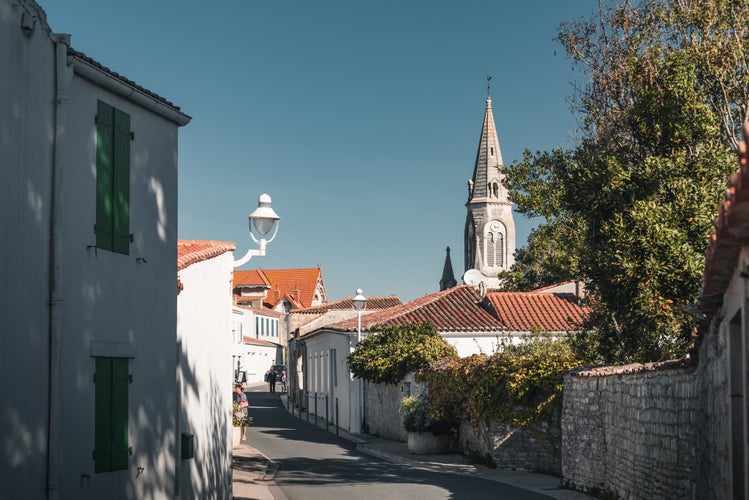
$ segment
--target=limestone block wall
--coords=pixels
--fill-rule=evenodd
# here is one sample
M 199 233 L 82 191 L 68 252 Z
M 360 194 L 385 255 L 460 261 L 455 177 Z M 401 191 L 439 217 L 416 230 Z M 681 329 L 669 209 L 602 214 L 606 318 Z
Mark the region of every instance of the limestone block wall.
M 414 374 L 409 374 L 399 384 L 373 384 L 368 382 L 364 382 L 365 400 L 365 423 L 370 434 L 379 436 L 392 440 L 403 442 L 407 442 L 407 434 L 402 422 L 402 416 L 399 412 L 402 399 L 407 396 L 421 394 L 424 390 L 424 383 L 414 381 Z
M 559 475 L 561 470 L 559 451 L 560 442 L 558 433 L 550 433 L 548 428 L 543 429 L 552 439 L 538 439 L 524 430 L 503 425 L 492 424 L 489 429 L 488 436 L 482 436 L 476 432 L 469 422 L 462 421 L 459 431 L 459 445 L 464 454 L 485 456 L 489 454 L 499 469 L 518 469 Z
M 695 480 L 697 484 L 696 498 L 711 500 L 731 498 L 731 451 L 730 434 L 731 424 L 727 343 L 725 335 L 720 335 L 716 331 L 712 331 L 702 339 L 699 352 L 699 365 L 696 373 L 697 379 L 697 393 L 700 397 L 700 411 L 697 416 L 696 423 L 697 454 L 696 459 L 698 466 L 695 472 Z
M 669 498 L 695 498 L 697 465 L 697 419 L 701 412 L 696 369 L 687 362 L 656 363 L 574 370 L 565 376 L 562 430 L 562 473 L 564 482 L 579 490 L 609 492 L 621 498 L 634 499 Z

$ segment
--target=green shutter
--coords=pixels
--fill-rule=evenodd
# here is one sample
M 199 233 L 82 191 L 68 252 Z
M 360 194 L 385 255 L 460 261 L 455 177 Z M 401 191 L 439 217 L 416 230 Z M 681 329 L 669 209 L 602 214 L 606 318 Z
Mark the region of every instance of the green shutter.
M 128 359 L 121 358 L 96 357 L 95 386 L 95 428 L 94 457 L 96 473 L 127 469 L 129 456 L 128 415 L 129 402 L 128 397 L 129 386 Z
M 113 198 L 114 172 L 114 108 L 98 100 L 96 120 L 96 222 L 95 230 L 96 234 L 96 247 L 109 250 L 112 250 L 114 201 Z
M 130 218 L 129 206 L 130 202 L 130 144 L 131 138 L 130 115 L 115 109 L 114 114 L 114 211 L 113 216 L 114 228 L 113 251 L 124 254 L 129 254 L 130 234 L 129 222 Z
M 128 392 L 129 386 L 128 363 L 128 359 L 124 358 L 113 358 L 113 372 L 112 397 L 113 409 L 112 413 L 113 466 L 113 470 L 123 470 L 128 468 L 129 449 L 128 442 Z
M 111 389 L 113 380 L 112 373 L 112 362 L 114 358 L 96 357 L 95 386 L 95 437 L 94 450 L 95 472 L 104 472 L 112 470 L 113 447 L 111 438 L 112 434 L 112 410 L 113 406 L 112 402 L 113 394 Z

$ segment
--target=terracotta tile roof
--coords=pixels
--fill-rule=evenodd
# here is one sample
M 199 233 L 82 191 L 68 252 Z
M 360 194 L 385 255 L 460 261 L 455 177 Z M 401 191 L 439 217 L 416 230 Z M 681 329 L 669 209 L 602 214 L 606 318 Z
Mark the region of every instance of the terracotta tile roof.
M 239 286 L 262 286 L 271 287 L 270 283 L 261 270 L 235 270 L 233 273 L 233 280 L 232 289 L 233 289 Z
M 247 344 L 251 344 L 255 345 L 273 347 L 277 347 L 280 345 L 275 343 L 268 341 L 247 336 L 243 336 L 243 342 Z
M 233 252 L 236 247 L 236 243 L 210 240 L 178 240 L 177 270 L 182 270 L 195 263 L 215 257 L 227 252 Z
M 284 298 L 288 299 L 298 308 L 307 308 L 311 307 L 318 280 L 322 280 L 322 273 L 320 267 L 314 268 L 288 269 L 278 269 L 274 270 L 260 269 L 253 271 L 234 271 L 233 289 L 239 284 L 247 285 L 252 284 L 256 285 L 267 284 L 271 286 L 266 299 L 266 305 L 272 307 Z M 262 277 L 263 281 L 259 281 L 258 277 Z
M 739 145 L 739 170 L 730 177 L 723 201 L 720 206 L 718 215 L 706 251 L 702 288 L 700 296 L 700 307 L 705 310 L 714 309 L 718 307 L 736 268 L 742 246 L 749 246 L 749 155 L 746 150 L 749 139 L 749 123 L 745 122 L 743 128 L 744 141 Z
M 319 314 L 334 310 L 353 310 L 352 296 L 325 304 L 308 308 L 296 310 L 293 311 L 294 314 Z M 396 296 L 383 296 L 367 297 L 366 310 L 376 310 L 385 309 L 396 306 L 401 305 L 402 301 Z
M 409 323 L 421 324 L 427 322 L 433 323 L 439 332 L 460 332 L 499 331 L 503 330 L 503 325 L 485 309 L 481 305 L 482 300 L 479 294 L 472 286 L 462 285 L 422 297 L 401 305 L 378 311 L 372 312 L 362 316 L 362 331 L 374 330 L 382 326 L 394 326 Z M 328 326 L 329 329 L 340 331 L 357 331 L 357 319 L 351 319 Z
M 504 330 L 521 332 L 522 331 L 529 331 L 535 328 L 548 332 L 578 331 L 579 326 L 589 313 L 589 309 L 578 304 L 574 294 L 560 293 L 487 292 L 486 300 L 503 326 Z
M 251 307 L 239 304 L 237 306 L 238 308 L 250 311 L 257 315 L 261 315 L 267 317 L 280 318 L 284 316 L 284 314 L 277 311 L 271 309 Z

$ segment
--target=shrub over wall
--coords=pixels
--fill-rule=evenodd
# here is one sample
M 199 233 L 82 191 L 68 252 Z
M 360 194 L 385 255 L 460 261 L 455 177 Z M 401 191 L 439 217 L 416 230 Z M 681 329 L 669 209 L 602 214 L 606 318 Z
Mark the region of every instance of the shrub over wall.
M 348 366 L 355 377 L 375 383 L 396 384 L 410 372 L 425 368 L 447 357 L 453 357 L 457 355 L 456 349 L 444 341 L 431 323 L 427 323 L 420 325 L 408 324 L 391 327 L 383 327 L 380 333 L 370 334 L 359 343 L 354 352 L 348 356 Z
M 426 382 L 429 396 L 429 417 L 436 420 L 442 419 L 451 421 L 468 420 L 486 446 L 487 451 L 491 452 L 492 446 L 489 431 L 491 423 L 521 428 L 538 438 L 549 440 L 550 436 L 558 435 L 559 419 L 561 408 L 563 380 L 562 376 L 565 371 L 579 365 L 567 343 L 535 334 L 519 346 L 506 345 L 504 350 L 491 356 L 476 355 L 466 358 L 451 358 L 419 372 L 418 376 Z M 547 432 L 540 432 L 538 428 L 546 428 Z

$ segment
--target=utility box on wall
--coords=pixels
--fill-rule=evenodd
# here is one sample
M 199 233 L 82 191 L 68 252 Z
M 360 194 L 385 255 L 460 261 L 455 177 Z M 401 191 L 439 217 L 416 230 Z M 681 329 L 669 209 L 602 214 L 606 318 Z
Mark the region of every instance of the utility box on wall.
M 181 435 L 181 457 L 183 460 L 192 459 L 194 458 L 194 435 L 192 434 L 183 432 Z

